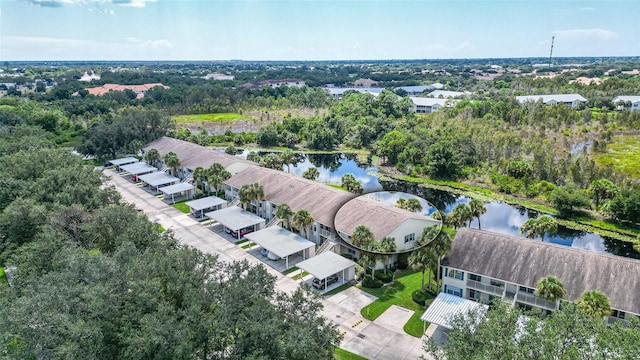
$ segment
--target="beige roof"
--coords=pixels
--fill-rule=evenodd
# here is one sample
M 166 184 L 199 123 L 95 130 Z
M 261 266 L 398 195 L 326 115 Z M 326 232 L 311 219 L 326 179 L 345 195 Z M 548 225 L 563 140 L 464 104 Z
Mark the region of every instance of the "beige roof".
M 254 164 L 252 162 L 221 152 L 196 144 L 185 141 L 167 137 L 162 137 L 146 145 L 143 149 L 146 151 L 156 148 L 162 157 L 170 152 L 174 152 L 178 157 L 182 166 L 193 170 L 198 167 L 208 168 L 214 163 L 221 163 L 226 169 L 237 167 L 236 163 Z
M 563 283 L 567 291 L 569 300 L 579 299 L 585 291 L 599 290 L 609 296 L 612 308 L 640 315 L 640 298 L 636 294 L 640 288 L 640 261 L 621 257 L 511 236 L 472 229 L 459 229 L 454 241 L 452 249 L 447 255 L 445 260 L 448 265 L 455 268 L 534 288 L 540 278 L 550 275 L 558 277 Z
M 335 226 L 336 230 L 351 235 L 357 226 L 363 225 L 369 228 L 373 233 L 376 240 L 381 240 L 402 224 L 409 219 L 417 219 L 435 223 L 436 221 L 429 217 L 402 209 L 388 205 L 378 200 L 372 199 L 365 196 L 360 196 L 350 201 L 340 208 L 335 219 Z
M 333 227 L 334 217 L 340 207 L 354 197 L 353 194 L 313 181 L 287 173 L 281 171 L 258 167 L 253 167 L 240 171 L 224 183 L 238 189 L 244 185 L 258 183 L 263 186 L 265 197 L 268 201 L 277 204 L 287 203 L 294 212 L 304 209 L 310 212 L 315 220 L 325 225 Z

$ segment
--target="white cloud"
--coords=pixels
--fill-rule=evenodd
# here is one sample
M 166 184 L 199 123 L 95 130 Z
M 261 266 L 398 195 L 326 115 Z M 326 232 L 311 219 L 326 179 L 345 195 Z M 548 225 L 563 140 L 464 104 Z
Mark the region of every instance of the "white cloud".
M 166 39 L 150 40 L 146 40 L 140 39 L 133 37 L 129 37 L 124 39 L 126 40 L 126 41 L 150 48 L 171 48 L 174 46 L 173 45 L 170 41 Z
M 569 40 L 593 40 L 606 41 L 614 39 L 618 37 L 617 33 L 613 31 L 604 29 L 594 28 L 596 29 L 580 29 L 560 30 L 554 32 L 558 38 Z

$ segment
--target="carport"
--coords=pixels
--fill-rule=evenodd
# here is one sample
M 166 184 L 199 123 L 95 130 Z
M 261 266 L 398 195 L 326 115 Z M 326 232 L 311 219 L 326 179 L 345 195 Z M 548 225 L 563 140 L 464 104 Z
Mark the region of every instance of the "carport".
M 131 177 L 133 181 L 137 181 L 137 177 L 141 175 L 149 174 L 158 171 L 158 169 L 144 162 L 135 163 L 121 166 L 121 170 L 128 172 Z
M 121 158 L 108 161 L 107 163 L 116 166 L 116 170 L 120 170 L 121 166 L 136 163 L 140 161 L 137 158 L 133 157 L 124 157 L 126 158 Z
M 190 212 L 194 217 L 199 218 L 203 218 L 206 212 L 210 212 L 218 210 L 223 208 L 227 206 L 227 201 L 223 199 L 219 198 L 215 196 L 209 196 L 184 203 L 190 208 Z
M 187 183 L 180 183 L 168 186 L 160 188 L 160 190 L 163 194 L 165 200 L 169 194 L 171 197 L 172 204 L 175 203 L 176 194 L 178 194 L 178 198 L 181 199 L 182 197 L 191 198 L 195 197 L 195 186 L 191 184 Z
M 253 232 L 262 229 L 265 225 L 265 219 L 262 218 L 252 213 L 246 211 L 236 206 L 233 206 L 211 212 L 205 213 L 205 216 L 222 224 L 226 228 L 235 233 L 234 237 L 239 239 L 244 235 L 243 232 L 246 231 Z
M 180 182 L 180 179 L 164 172 L 150 173 L 152 174 L 143 175 L 138 177 L 143 183 L 147 185 L 151 188 L 158 192 L 160 187 L 174 184 Z
M 355 262 L 331 251 L 327 251 L 297 264 L 297 267 L 307 272 L 317 278 L 325 281 L 324 292 L 328 291 L 328 287 L 326 284 L 326 278 L 332 275 L 340 273 L 342 274 L 342 284 L 355 278 Z
M 423 324 L 423 334 L 426 330 L 426 323 L 429 322 L 445 328 L 449 330 L 452 328 L 451 321 L 454 317 L 460 314 L 465 315 L 471 311 L 475 311 L 483 313 L 487 312 L 488 306 L 480 303 L 462 298 L 454 295 L 443 293 L 441 291 L 426 310 L 421 317 Z
M 304 260 L 315 255 L 315 243 L 312 242 L 279 226 L 271 226 L 255 232 L 248 234 L 245 237 L 269 251 L 269 253 L 274 254 L 279 259 L 284 258 L 287 270 L 289 267 L 289 256 L 301 252 Z

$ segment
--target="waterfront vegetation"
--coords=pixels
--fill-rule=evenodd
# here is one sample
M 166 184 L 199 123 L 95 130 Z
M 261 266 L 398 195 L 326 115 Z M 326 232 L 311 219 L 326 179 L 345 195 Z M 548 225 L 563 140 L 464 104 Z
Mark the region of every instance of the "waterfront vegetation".
M 249 120 L 253 120 L 248 116 L 236 113 L 210 113 L 208 114 L 177 115 L 170 118 L 178 124 L 189 124 L 202 125 L 207 122 L 232 122 L 236 120 L 244 119 Z

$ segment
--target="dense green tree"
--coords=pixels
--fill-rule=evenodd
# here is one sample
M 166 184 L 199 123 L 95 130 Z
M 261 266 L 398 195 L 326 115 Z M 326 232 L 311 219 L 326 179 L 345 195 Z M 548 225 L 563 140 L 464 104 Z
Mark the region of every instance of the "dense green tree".
M 421 212 L 422 210 L 422 205 L 418 199 L 416 198 L 408 198 L 410 199 L 399 198 L 396 203 L 395 206 L 412 212 Z
M 348 174 L 343 175 L 341 179 L 341 186 L 346 189 L 346 190 L 355 194 L 361 194 L 363 191 L 362 185 L 357 180 L 353 174 L 348 173 Z
M 619 188 L 608 179 L 600 179 L 591 182 L 589 186 L 589 190 L 592 194 L 595 208 L 599 209 L 602 200 L 609 199 L 613 198 L 616 194 Z
M 290 228 L 291 224 L 291 221 L 294 215 L 294 213 L 288 204 L 284 203 L 280 203 L 276 208 L 276 212 L 275 213 L 276 217 L 283 220 L 286 228 Z
M 292 226 L 300 230 L 303 234 L 306 239 L 308 235 L 307 231 L 310 226 L 316 221 L 311 214 L 305 209 L 301 209 L 294 214 L 292 218 Z
M 562 282 L 555 276 L 550 275 L 540 279 L 537 284 L 536 295 L 542 298 L 556 303 L 556 311 L 559 307 L 560 301 L 566 297 L 567 293 Z
M 577 300 L 576 302 L 578 309 L 588 316 L 594 319 L 601 319 L 611 315 L 612 311 L 609 299 L 605 294 L 596 290 L 583 293 L 581 299 Z
M 151 149 L 150 149 L 144 154 L 144 158 L 146 162 L 152 166 L 156 166 L 157 168 L 158 162 L 161 158 L 161 157 L 157 149 L 153 148 Z
M 527 219 L 520 229 L 520 232 L 528 238 L 533 239 L 539 236 L 544 241 L 545 234 L 549 234 L 551 235 L 556 233 L 558 228 L 558 221 L 549 215 L 544 214 L 537 218 L 531 218 Z
M 204 171 L 204 175 L 209 189 L 213 188 L 216 193 L 219 193 L 221 188 L 225 181 L 231 178 L 231 173 L 225 169 L 223 165 L 219 163 L 213 163 L 209 168 Z
M 304 171 L 302 175 L 305 178 L 311 180 L 316 180 L 319 178 L 320 174 L 317 168 L 315 167 L 310 167 L 310 168 Z
M 178 158 L 177 154 L 173 153 L 174 152 L 170 152 L 165 155 L 163 159 L 165 164 L 170 170 L 170 171 L 173 176 L 177 176 L 178 174 L 178 169 L 181 165 L 180 159 Z
M 553 205 L 559 212 L 561 216 L 568 216 L 575 212 L 576 209 L 588 207 L 590 202 L 586 194 L 579 190 L 575 184 L 571 183 L 564 186 L 556 188 L 551 194 Z
M 421 289 L 425 291 L 425 273 L 427 269 L 431 270 L 437 265 L 438 261 L 438 256 L 436 252 L 432 247 L 425 246 L 415 250 L 412 252 L 408 259 L 410 265 L 420 270 L 422 274 Z M 432 276 L 430 272 L 429 275 L 428 288 L 431 289 L 431 280 Z
M 360 248 L 364 248 L 366 244 L 373 243 L 375 239 L 373 232 L 369 228 L 364 225 L 358 225 L 354 230 L 351 235 L 351 243 L 355 246 Z

